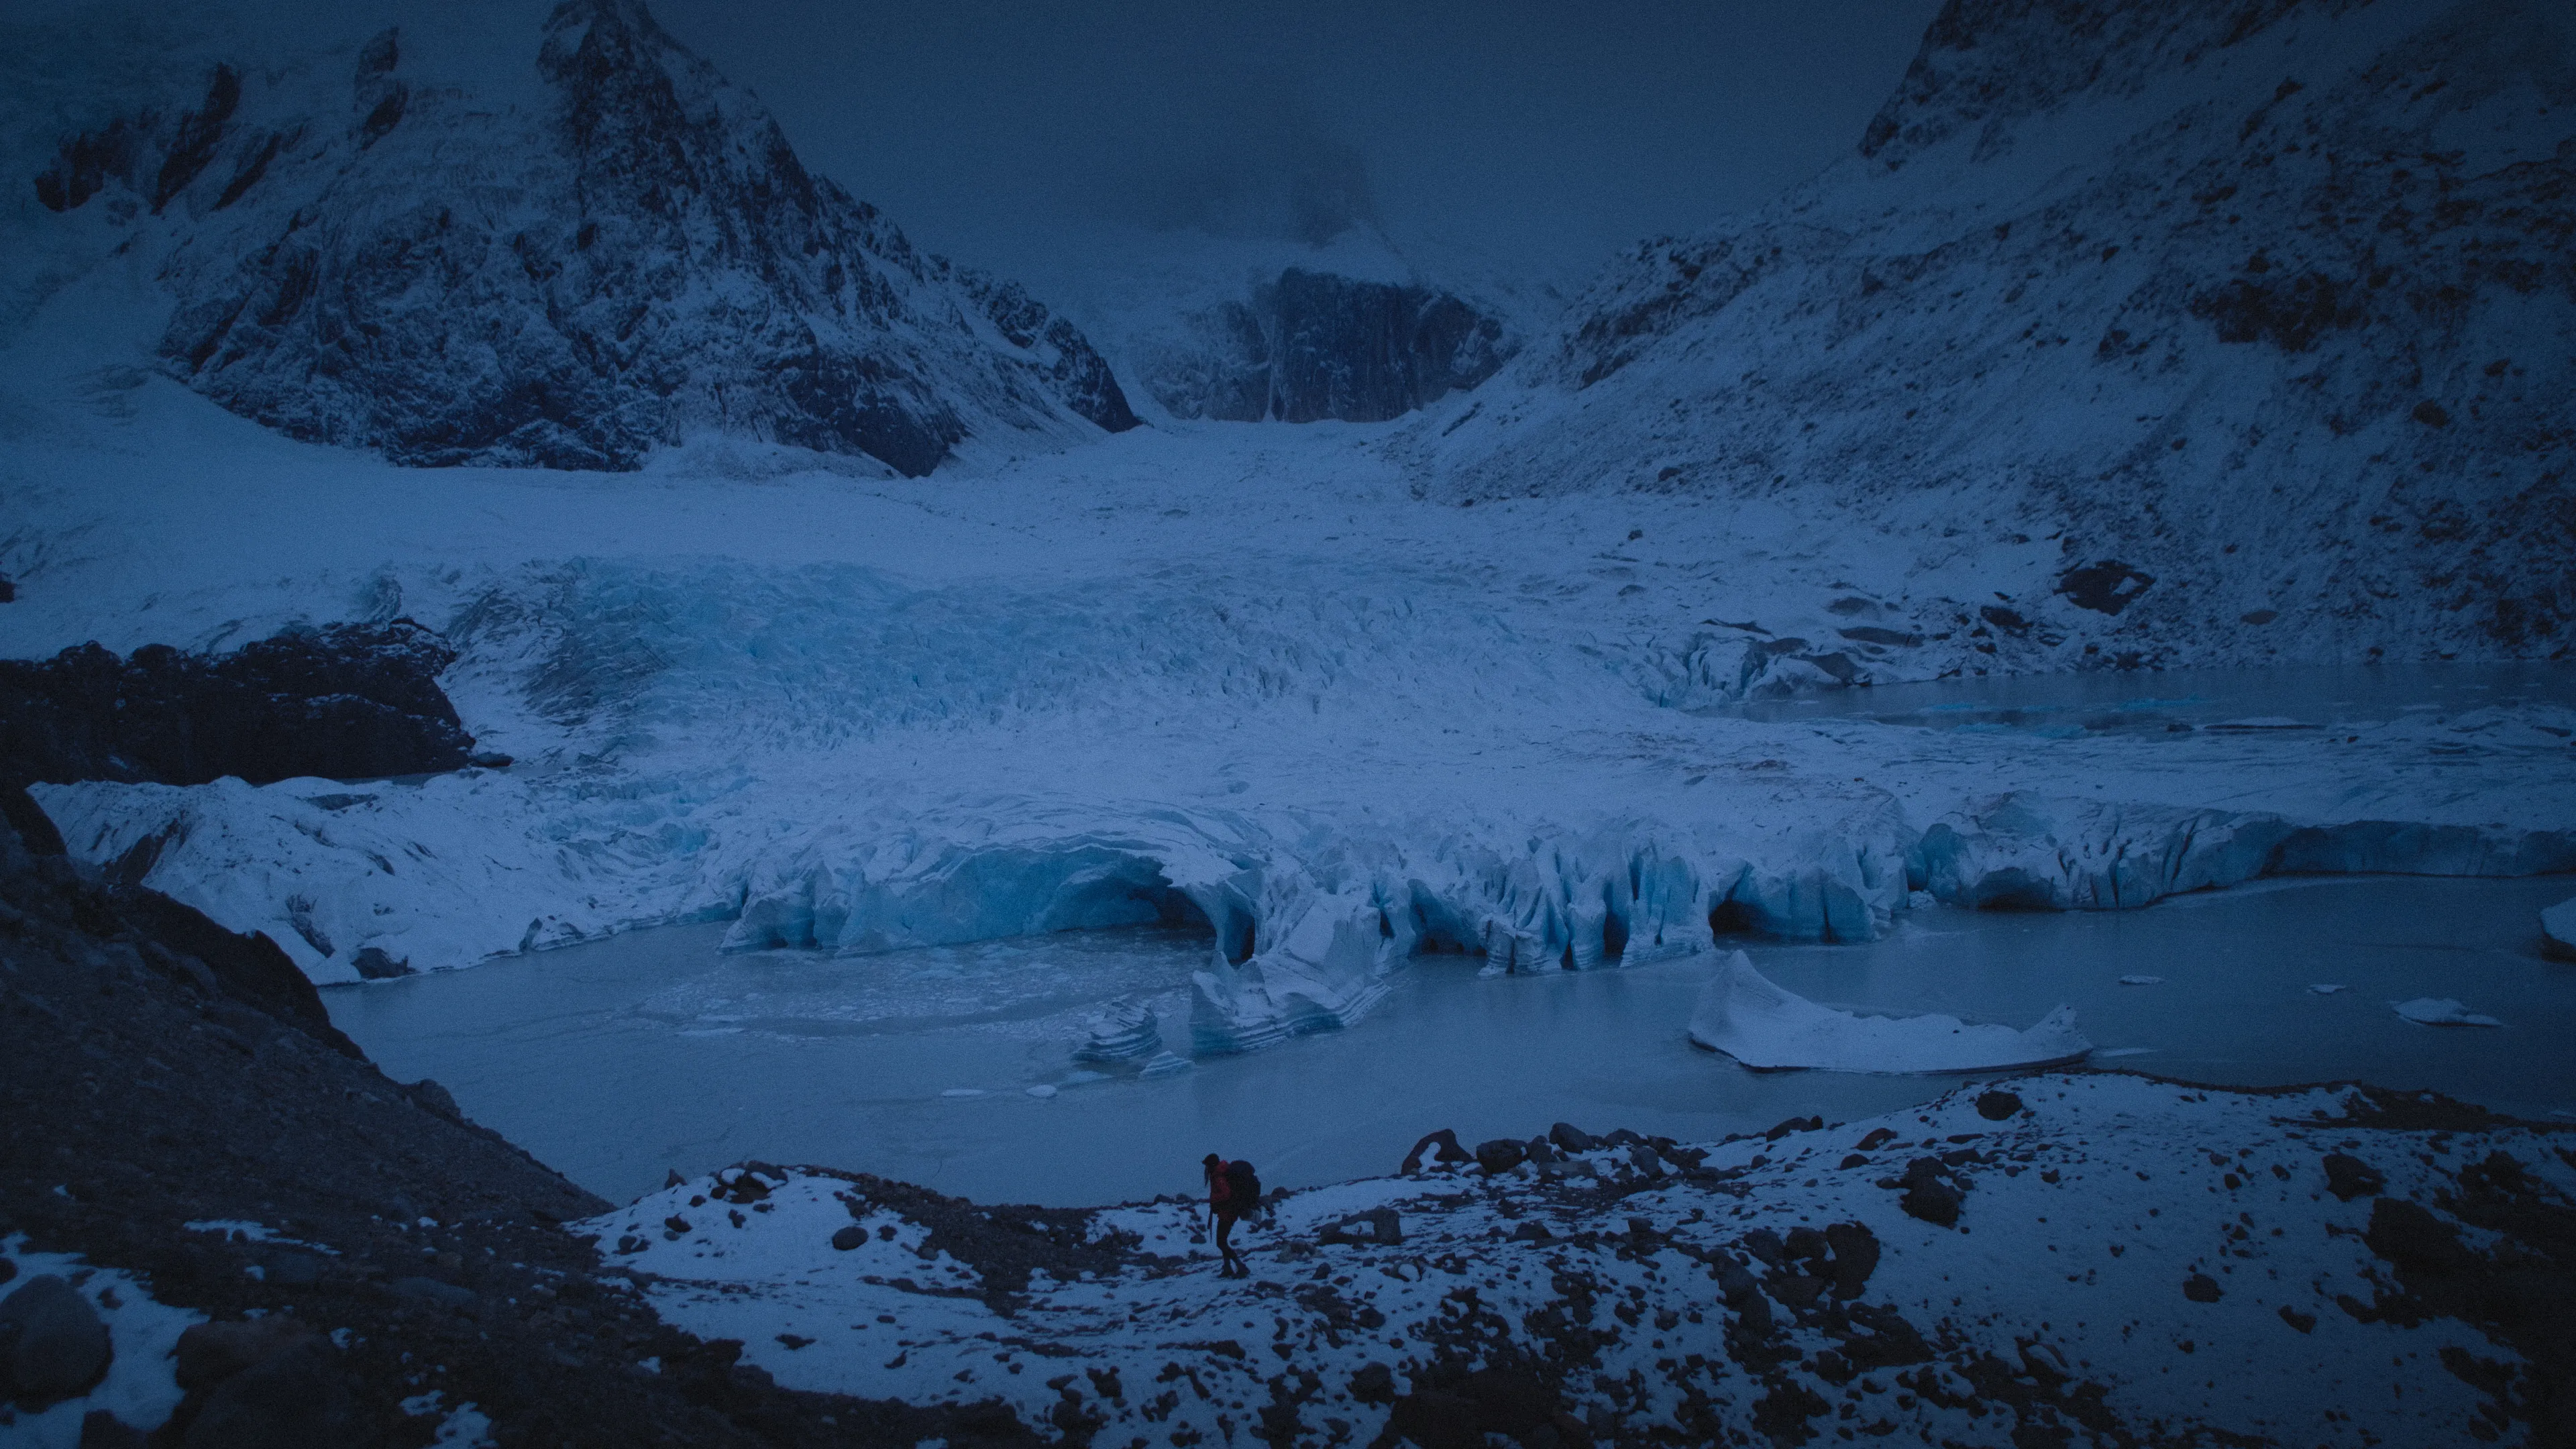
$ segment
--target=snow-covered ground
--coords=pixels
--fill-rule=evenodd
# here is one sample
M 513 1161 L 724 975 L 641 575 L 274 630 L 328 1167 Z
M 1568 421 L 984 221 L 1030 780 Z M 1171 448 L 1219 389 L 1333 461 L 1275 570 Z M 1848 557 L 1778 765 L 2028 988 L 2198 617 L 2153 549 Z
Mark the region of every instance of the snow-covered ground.
M 672 1187 L 586 1225 L 676 1324 L 744 1343 L 744 1356 L 791 1386 L 940 1402 L 1001 1398 L 1027 1420 L 1185 1444 L 1300 1429 L 1365 1444 L 1394 1416 L 1473 1413 L 1517 1433 L 1566 1413 L 1592 1435 L 1679 1431 L 1707 1442 L 1834 1428 L 1934 1442 L 2000 1443 L 2072 1428 L 2326 1444 L 2445 1444 L 2495 1438 L 2535 1389 L 2514 1346 L 2444 1314 L 2444 1289 L 2482 1271 L 2500 1203 L 2545 1216 L 2567 1214 L 2576 1168 L 2547 1135 L 2512 1126 L 2402 1121 L 2338 1088 L 2243 1096 L 2118 1075 L 2040 1075 L 1846 1125 L 1799 1121 L 1706 1151 L 1602 1146 L 1491 1176 L 1469 1163 L 1293 1194 L 1248 1241 L 1252 1278 L 1223 1280 L 1185 1205 L 1164 1201 L 1079 1214 L 993 1208 L 812 1168 L 735 1170 Z M 1368 1214 L 1391 1209 L 1400 1242 L 1382 1245 Z

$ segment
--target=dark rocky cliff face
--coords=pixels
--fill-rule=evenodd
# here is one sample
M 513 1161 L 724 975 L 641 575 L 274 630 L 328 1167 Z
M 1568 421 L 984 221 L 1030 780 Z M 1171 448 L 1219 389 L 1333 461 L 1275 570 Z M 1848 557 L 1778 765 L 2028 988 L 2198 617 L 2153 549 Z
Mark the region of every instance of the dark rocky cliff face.
M 337 625 L 316 631 L 285 633 L 224 656 L 188 655 L 166 646 L 145 646 L 125 659 L 92 643 L 43 661 L 0 661 L 0 785 L 87 780 L 202 784 L 230 774 L 255 785 L 300 776 L 355 778 L 447 771 L 465 766 L 473 743 L 436 679 L 456 656 L 435 634 L 403 619 L 383 626 Z
M 1250 421 L 1385 421 L 1490 377 L 1511 354 L 1501 323 L 1452 293 L 1289 268 L 1245 303 L 1229 303 L 1199 318 L 1199 349 L 1168 361 L 1150 383 L 1157 400 L 1177 416 Z
M 219 66 L 201 100 L 174 115 L 148 111 L 69 138 L 35 185 L 43 205 L 64 212 L 120 187 L 177 225 L 161 275 L 178 299 L 162 348 L 168 370 L 227 408 L 300 438 L 374 448 L 397 462 L 632 469 L 651 448 L 709 431 L 877 459 L 908 476 L 930 472 L 969 434 L 1020 430 L 1065 436 L 1137 422 L 1104 360 L 1077 331 L 1015 286 L 917 251 L 881 213 L 804 170 L 767 112 L 661 31 L 637 0 L 567 0 L 550 18 L 537 59 L 543 101 L 515 110 L 403 78 L 399 35 L 389 31 L 362 51 L 346 83 L 254 80 Z

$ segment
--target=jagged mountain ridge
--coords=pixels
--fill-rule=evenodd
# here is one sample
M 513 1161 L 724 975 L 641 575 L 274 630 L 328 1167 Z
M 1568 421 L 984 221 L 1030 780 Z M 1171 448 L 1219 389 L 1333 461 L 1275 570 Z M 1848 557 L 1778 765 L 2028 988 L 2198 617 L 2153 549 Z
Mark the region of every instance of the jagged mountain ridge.
M 1951 0 L 1855 156 L 1739 229 L 1640 247 L 1474 399 L 1438 410 L 1401 443 L 1430 493 L 1459 498 L 1602 488 L 1762 500 L 1890 533 L 1925 566 L 1967 555 L 1995 593 L 1899 601 L 1915 636 L 1971 633 L 2006 666 L 2564 654 L 2576 616 L 2576 504 L 2562 400 L 2576 381 L 2576 73 L 2565 16 L 2538 2 L 2007 3 Z
M 661 30 L 638 0 L 570 0 L 553 11 L 536 58 L 544 99 L 532 107 L 494 105 L 454 87 L 415 83 L 403 73 L 400 36 L 390 30 L 362 49 L 345 80 L 218 66 L 194 105 L 132 114 L 69 137 L 35 186 L 42 205 L 66 213 L 109 197 L 168 248 L 159 273 L 177 303 L 159 350 L 166 369 L 226 408 L 300 438 L 380 449 L 395 462 L 628 469 L 653 448 L 704 430 L 877 460 L 906 475 L 928 473 L 970 434 L 1022 432 L 1065 439 L 1137 423 L 1109 367 L 1078 331 L 1015 285 L 915 250 L 887 217 L 803 168 L 767 111 Z

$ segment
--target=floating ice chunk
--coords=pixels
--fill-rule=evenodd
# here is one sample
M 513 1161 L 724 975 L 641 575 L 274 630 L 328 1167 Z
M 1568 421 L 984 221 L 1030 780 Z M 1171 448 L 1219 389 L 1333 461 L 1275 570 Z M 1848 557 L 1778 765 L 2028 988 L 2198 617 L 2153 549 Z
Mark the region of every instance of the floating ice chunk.
M 1055 1097 L 1058 1093 L 1058 1088 L 1050 1084 L 1034 1084 L 1025 1089 L 1026 1094 L 1034 1098 L 1047 1099 Z
M 1169 1051 L 1163 1051 L 1148 1061 L 1141 1070 L 1141 1075 L 1148 1077 L 1165 1076 L 1192 1069 L 1192 1062 Z
M 2093 1049 L 2076 1030 L 2073 1009 L 2061 1005 L 2027 1032 L 2000 1025 L 1969 1025 L 1951 1016 L 1865 1017 L 1819 1005 L 1779 988 L 1756 972 L 1744 952 L 1731 952 L 1704 989 L 1688 1027 L 1692 1039 L 1757 1071 L 1808 1068 L 1884 1074 L 1963 1072 L 2009 1067 L 2059 1065 L 2079 1061 Z
M 962 1099 L 976 1098 L 985 1095 L 984 1090 L 975 1088 L 953 1088 L 944 1090 L 941 1094 L 943 1098 Z
M 2457 1000 L 2445 998 L 2416 998 L 2391 1004 L 2396 1013 L 2409 1021 L 2428 1026 L 2457 1026 L 2500 1027 L 2504 1024 L 2496 1018 L 2471 1012 Z
M 1162 1047 L 1159 1021 L 1149 1005 L 1129 998 L 1112 1004 L 1086 1021 L 1087 1040 L 1073 1052 L 1077 1061 L 1119 1061 L 1150 1056 Z
M 1241 964 L 1218 960 L 1194 975 L 1191 1030 L 1195 1053 L 1247 1052 L 1297 1035 L 1347 1027 L 1387 994 L 1383 976 L 1397 964 L 1380 907 L 1363 887 L 1327 894 L 1309 894 L 1274 906 L 1269 943 Z
M 2340 993 L 2349 988 L 2343 984 L 2312 984 L 2307 989 L 2310 993 L 2322 995 L 2330 995 Z
M 2545 947 L 2553 954 L 2576 958 L 2576 897 L 2543 909 L 2540 915 Z
M 2159 975 L 2131 974 L 2118 977 L 2118 984 L 2130 986 L 2148 986 L 2162 984 L 2165 978 Z

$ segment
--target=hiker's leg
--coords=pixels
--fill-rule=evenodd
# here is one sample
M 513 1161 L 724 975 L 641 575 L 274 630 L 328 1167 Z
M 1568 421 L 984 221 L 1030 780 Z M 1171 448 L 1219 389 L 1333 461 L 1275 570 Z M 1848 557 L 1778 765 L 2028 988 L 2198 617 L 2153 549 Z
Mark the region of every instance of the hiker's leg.
M 1232 1213 L 1218 1212 L 1215 1216 L 1215 1240 L 1220 1251 L 1222 1267 L 1229 1271 L 1238 1263 L 1229 1239 L 1235 1218 Z

